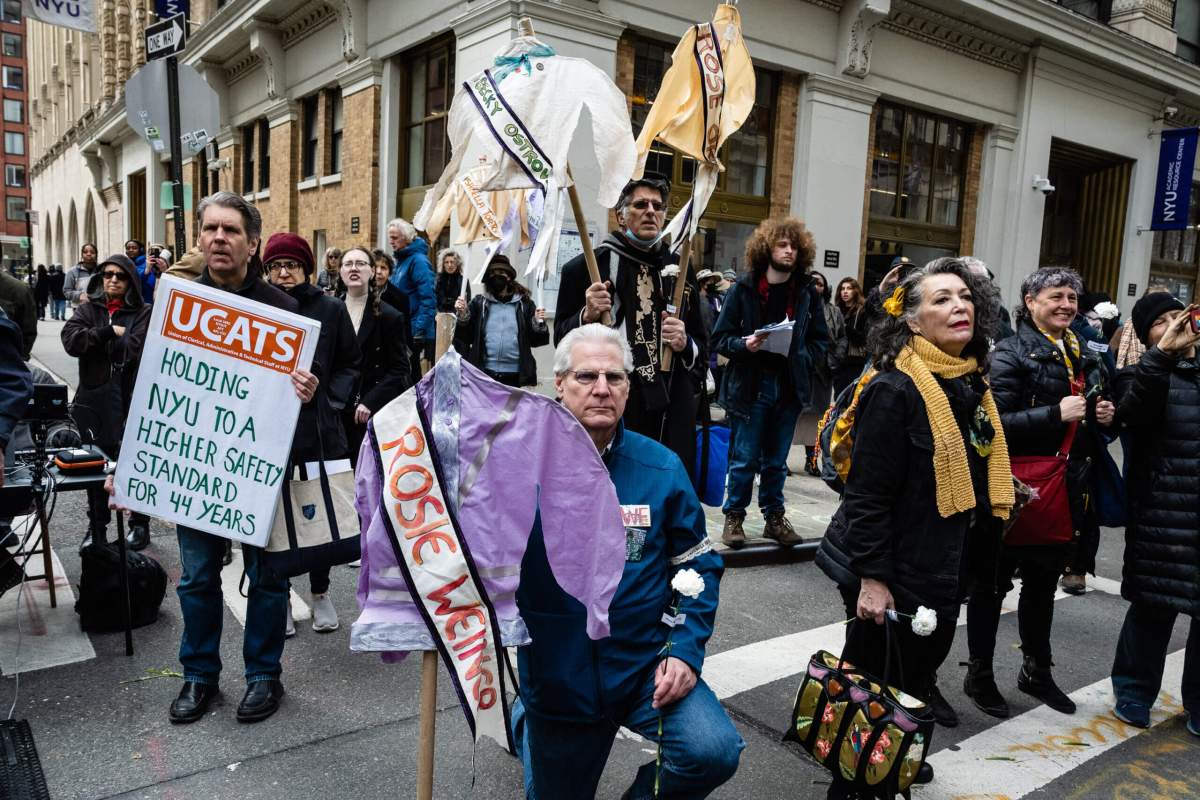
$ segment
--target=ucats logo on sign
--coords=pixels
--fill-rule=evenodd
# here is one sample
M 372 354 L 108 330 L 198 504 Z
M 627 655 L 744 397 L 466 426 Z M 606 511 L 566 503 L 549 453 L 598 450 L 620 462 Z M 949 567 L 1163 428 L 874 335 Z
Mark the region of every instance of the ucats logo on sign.
M 265 318 L 210 300 L 172 290 L 168 296 L 162 331 L 163 336 L 207 349 L 283 373 L 290 373 L 297 369 L 305 334 L 303 329 Z

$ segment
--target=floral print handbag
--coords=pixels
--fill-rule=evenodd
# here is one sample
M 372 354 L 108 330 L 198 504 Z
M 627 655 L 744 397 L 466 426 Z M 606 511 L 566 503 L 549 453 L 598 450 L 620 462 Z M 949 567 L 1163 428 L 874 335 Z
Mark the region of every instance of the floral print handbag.
M 784 738 L 798 743 L 823 767 L 853 784 L 859 795 L 892 799 L 897 793 L 908 797 L 908 790 L 927 755 L 935 720 L 929 708 L 920 700 L 889 685 L 887 671 L 882 681 L 856 668 L 840 657 L 821 649 L 812 656 L 797 693 L 790 726 Z M 888 666 L 892 663 L 891 621 L 885 623 Z

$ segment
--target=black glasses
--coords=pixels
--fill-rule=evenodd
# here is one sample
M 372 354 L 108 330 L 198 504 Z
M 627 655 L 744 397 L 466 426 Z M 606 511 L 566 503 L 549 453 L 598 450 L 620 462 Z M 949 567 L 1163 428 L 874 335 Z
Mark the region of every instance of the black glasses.
M 302 265 L 297 262 L 291 261 L 273 261 L 268 266 L 268 271 L 272 272 L 289 271 L 299 271 L 303 269 Z
M 125 273 L 117 271 L 106 271 L 102 273 L 103 280 L 116 280 L 123 281 L 127 280 L 127 276 Z
M 630 203 L 631 207 L 637 210 L 644 210 L 650 208 L 657 212 L 664 210 L 665 206 L 662 202 L 644 199 L 641 199 Z
M 594 384 L 602 375 L 605 379 L 607 384 L 610 387 L 616 388 L 624 386 L 628 380 L 628 374 L 623 371 L 603 371 L 603 372 L 592 370 L 567 370 L 566 372 L 573 375 L 580 384 L 587 386 Z

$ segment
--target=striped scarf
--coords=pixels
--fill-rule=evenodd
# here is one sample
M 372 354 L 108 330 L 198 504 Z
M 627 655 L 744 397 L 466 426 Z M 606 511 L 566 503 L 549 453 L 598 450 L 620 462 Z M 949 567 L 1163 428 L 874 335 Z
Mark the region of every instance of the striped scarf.
M 934 444 L 933 461 L 938 512 L 944 518 L 976 508 L 976 498 L 962 432 L 957 423 L 945 392 L 934 377 L 955 378 L 977 372 L 979 368 L 975 358 L 958 358 L 947 354 L 923 337 L 915 335 L 901 351 L 895 362 L 898 369 L 911 378 L 924 402 Z M 1011 468 L 1006 441 L 1000 418 L 990 387 L 983 394 L 981 404 L 994 430 L 991 452 L 987 457 L 988 493 L 993 516 L 1007 520 L 1015 501 Z

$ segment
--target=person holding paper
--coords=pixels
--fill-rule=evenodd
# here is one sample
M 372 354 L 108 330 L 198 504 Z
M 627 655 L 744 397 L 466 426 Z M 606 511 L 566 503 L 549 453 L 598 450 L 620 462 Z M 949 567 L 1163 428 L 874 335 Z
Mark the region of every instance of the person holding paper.
M 224 608 L 220 576 L 226 540 L 185 526 L 177 526 L 182 569 L 177 589 L 184 623 L 180 654 L 185 681 L 168 714 L 172 723 L 192 723 L 202 718 L 217 693 L 221 668 L 220 645 Z M 297 314 L 300 305 L 283 291 L 269 285 L 250 264 L 263 233 L 260 212 L 238 194 L 218 191 L 199 202 L 200 246 L 206 264 L 196 282 Z M 284 691 L 280 678 L 288 592 L 286 580 L 271 580 L 261 569 L 261 548 L 242 545 L 248 588 L 243 647 L 247 690 L 235 713 L 239 722 L 255 722 L 268 718 L 277 710 Z M 319 384 L 316 375 L 299 368 L 290 375 L 294 389 L 302 404 L 311 401 Z
M 821 296 L 813 287 L 810 272 L 817 249 L 812 234 L 798 218 L 773 219 L 763 221 L 745 244 L 747 270 L 730 289 L 713 334 L 716 350 L 730 360 L 721 387 L 720 403 L 732 425 L 722 541 L 730 547 L 739 548 L 746 542 L 743 526 L 756 475 L 760 474 L 759 505 L 765 520 L 764 535 L 788 547 L 802 541 L 785 516 L 783 490 L 793 433 L 801 408 L 812 400 L 812 364 L 824 358 L 830 342 Z M 785 354 L 767 346 L 769 337 L 760 331 L 766 326 L 787 322 L 792 322 Z

